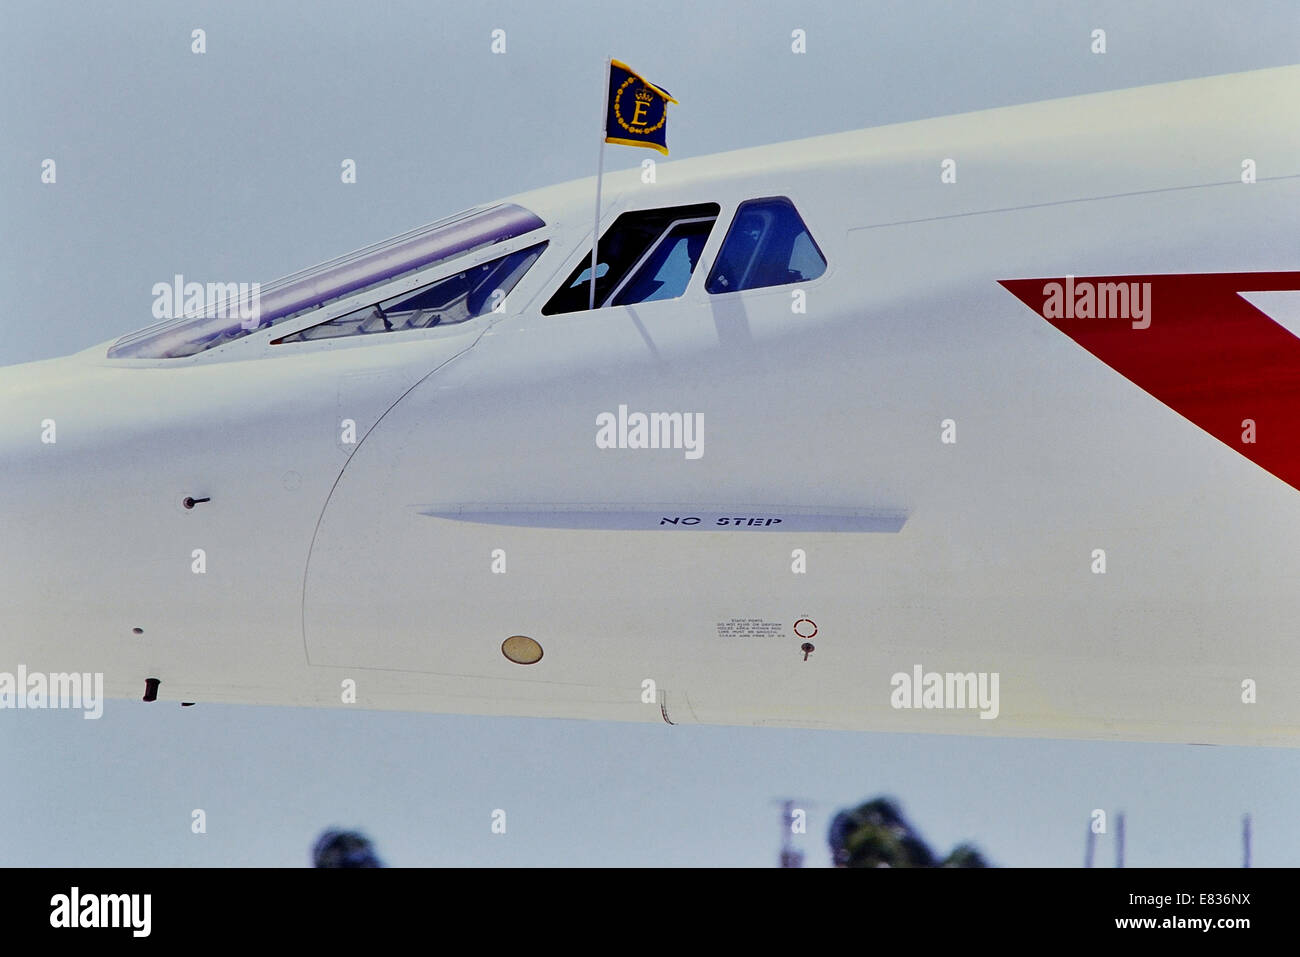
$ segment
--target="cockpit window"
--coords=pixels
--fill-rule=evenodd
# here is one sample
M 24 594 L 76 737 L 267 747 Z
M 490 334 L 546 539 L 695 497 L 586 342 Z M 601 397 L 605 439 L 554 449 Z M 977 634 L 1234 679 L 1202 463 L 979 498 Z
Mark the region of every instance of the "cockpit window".
M 707 292 L 717 294 L 808 281 L 821 276 L 826 268 L 826 260 L 792 203 L 784 196 L 746 201 L 738 209 L 706 283 Z
M 644 258 L 641 265 L 614 294 L 611 301 L 614 306 L 673 298 L 683 296 L 716 218 L 710 218 L 680 220 L 667 231 Z
M 471 268 L 423 287 L 362 308 L 273 341 L 277 344 L 416 329 L 459 323 L 497 309 L 548 244 L 541 243 Z
M 189 315 L 165 321 L 119 339 L 107 352 L 110 358 L 174 358 L 194 355 L 311 311 L 327 303 L 388 282 L 400 276 L 492 244 L 503 242 L 545 226 L 542 220 L 527 210 L 509 203 L 467 211 L 261 286 L 255 308 L 245 301 L 226 300 L 211 303 Z
M 619 216 L 600 239 L 597 254 L 595 301 L 598 308 L 679 297 L 683 294 L 720 209 L 719 205 L 711 203 L 628 212 Z M 544 316 L 588 310 L 590 297 L 591 259 L 589 252 L 542 309 Z

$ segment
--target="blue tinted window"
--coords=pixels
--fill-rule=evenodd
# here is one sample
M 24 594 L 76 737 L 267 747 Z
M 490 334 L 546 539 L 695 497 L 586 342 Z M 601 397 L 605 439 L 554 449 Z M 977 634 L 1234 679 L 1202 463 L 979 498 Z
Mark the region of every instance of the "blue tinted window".
M 825 271 L 826 261 L 797 211 L 788 199 L 778 197 L 745 202 L 739 207 L 706 283 L 707 292 L 715 294 L 808 281 L 817 278 Z
M 575 288 L 589 282 L 591 275 L 591 270 L 589 267 L 584 269 L 578 277 L 570 284 L 569 288 Z M 598 263 L 596 275 L 598 280 L 606 275 L 609 270 L 609 264 L 603 263 Z
M 273 341 L 273 345 L 296 342 L 426 328 L 463 322 L 493 310 L 515 286 L 543 251 L 547 243 L 541 243 L 444 278 L 434 283 L 354 311 Z
M 679 223 L 662 239 L 628 283 L 614 297 L 613 306 L 675 298 L 683 295 L 715 221 L 711 218 L 699 221 Z
M 601 237 L 598 245 L 594 301 L 597 308 L 681 296 L 721 207 L 714 202 L 684 206 L 630 211 L 621 214 Z M 543 316 L 587 310 L 592 299 L 590 257 L 586 255 L 542 309 Z

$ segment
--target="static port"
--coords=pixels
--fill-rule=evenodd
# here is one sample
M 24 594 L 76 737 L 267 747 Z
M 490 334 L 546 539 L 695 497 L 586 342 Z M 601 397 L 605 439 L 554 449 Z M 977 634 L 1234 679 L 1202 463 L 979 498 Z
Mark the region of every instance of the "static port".
M 502 643 L 502 653 L 512 662 L 523 665 L 534 664 L 543 657 L 543 649 L 537 641 L 527 636 L 516 635 L 508 638 Z

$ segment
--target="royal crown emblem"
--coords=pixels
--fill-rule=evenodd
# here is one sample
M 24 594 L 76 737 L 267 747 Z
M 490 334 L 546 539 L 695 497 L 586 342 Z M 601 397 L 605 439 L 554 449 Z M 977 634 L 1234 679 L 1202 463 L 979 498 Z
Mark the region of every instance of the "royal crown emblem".
M 622 130 L 635 135 L 645 135 L 661 128 L 666 120 L 666 111 L 663 106 L 661 97 L 652 88 L 637 77 L 628 77 L 616 92 L 613 104 L 615 118 Z M 632 89 L 637 82 L 641 84 L 638 88 Z

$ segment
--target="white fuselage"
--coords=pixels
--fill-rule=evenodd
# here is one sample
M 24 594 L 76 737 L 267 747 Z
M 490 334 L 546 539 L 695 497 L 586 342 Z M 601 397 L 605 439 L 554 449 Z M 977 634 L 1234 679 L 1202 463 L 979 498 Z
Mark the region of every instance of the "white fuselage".
M 635 209 L 717 202 L 722 209 L 684 297 L 549 316 L 540 308 L 591 248 L 591 180 L 513 197 L 547 224 L 508 248 L 549 243 L 500 311 L 444 328 L 273 345 L 280 326 L 183 359 L 106 359 L 106 348 L 0 371 L 0 628 L 0 670 L 103 672 L 108 695 L 138 698 L 154 676 L 166 701 L 243 702 L 608 719 L 1273 745 L 1300 745 L 1300 492 L 1218 441 L 1072 342 L 999 285 L 999 279 L 1300 270 L 1300 68 L 1293 67 L 1061 100 L 855 132 L 661 165 L 652 184 L 638 170 L 606 176 L 602 224 Z M 827 272 L 810 282 L 712 296 L 703 281 L 740 202 L 788 196 L 826 256 Z M 699 450 L 597 447 L 597 417 L 621 410 L 699 416 Z M 967 708 L 899 707 L 893 675 L 923 672 L 997 674 L 996 717 Z M 502 640 L 522 633 L 543 646 L 543 660 L 523 667 L 502 656 Z M 827 515 L 825 527 L 797 532 L 798 515 Z M 1242 159 L 1255 160 L 1258 181 L 1241 183 Z M 880 521 L 836 529 L 835 514 Z M 57 442 L 41 442 L 44 420 L 56 422 Z M 341 314 L 365 297 L 321 307 Z

